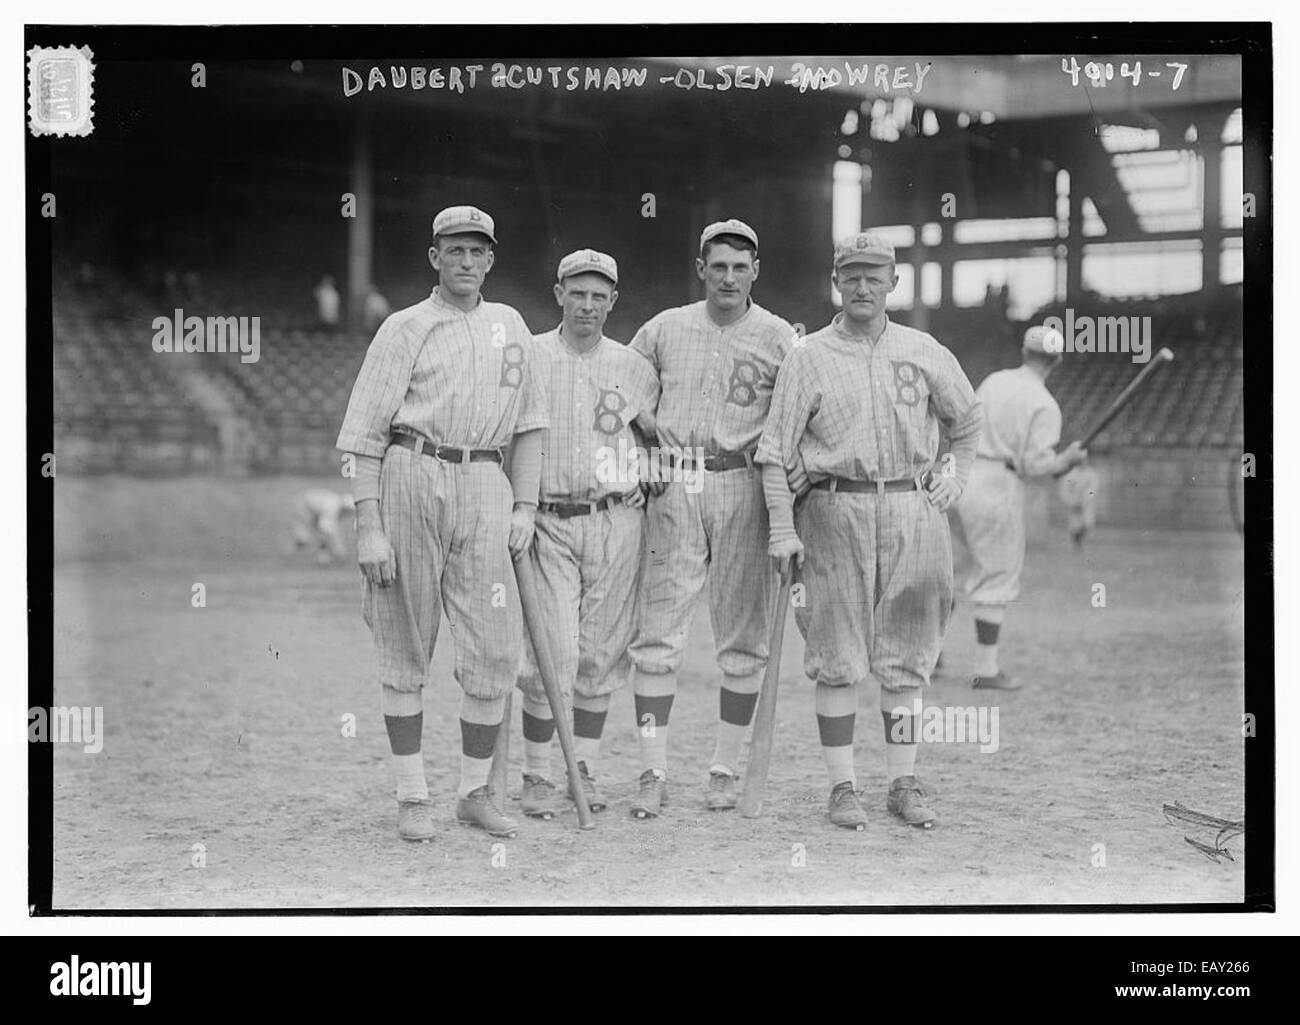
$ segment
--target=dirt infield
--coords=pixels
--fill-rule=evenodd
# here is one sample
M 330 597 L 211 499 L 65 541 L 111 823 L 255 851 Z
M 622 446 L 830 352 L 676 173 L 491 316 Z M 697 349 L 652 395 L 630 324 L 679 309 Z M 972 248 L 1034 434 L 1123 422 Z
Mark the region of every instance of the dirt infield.
M 946 654 L 948 670 L 927 693 L 927 705 L 998 707 L 998 750 L 983 754 L 975 743 L 932 743 L 922 747 L 917 771 L 934 790 L 940 825 L 926 834 L 899 825 L 884 812 L 883 748 L 877 693 L 862 693 L 857 742 L 859 779 L 871 823 L 863 834 L 833 830 L 825 821 L 826 785 L 798 632 L 789 624 L 767 815 L 755 822 L 702 807 L 718 692 L 706 610 L 697 617 L 671 723 L 671 805 L 661 820 L 638 823 L 626 811 L 638 769 L 631 694 L 620 692 L 612 707 L 599 774 L 612 804 L 592 833 L 579 833 L 572 813 L 549 823 L 524 822 L 517 840 L 497 842 L 452 821 L 459 744 L 448 635 L 434 658 L 438 685 L 426 693 L 425 753 L 439 830 L 432 844 L 399 842 L 378 695 L 367 681 L 369 638 L 360 616 L 360 579 L 353 565 L 323 569 L 283 554 L 292 497 L 314 480 L 195 481 L 64 480 L 56 488 L 55 705 L 103 706 L 106 738 L 97 755 L 63 743 L 55 752 L 55 904 L 56 909 L 419 907 L 558 905 L 664 906 L 1221 902 L 1242 900 L 1244 849 L 1233 840 L 1234 863 L 1212 864 L 1183 841 L 1188 828 L 1164 823 L 1160 805 L 1174 801 L 1231 819 L 1243 812 L 1243 595 L 1241 543 L 1238 535 L 1102 531 L 1079 556 L 1062 537 L 1029 554 L 1023 597 L 1004 627 L 1003 666 L 1029 685 L 1023 692 L 982 698 L 959 676 L 975 649 L 970 609 L 959 609 Z M 522 747 L 517 717 L 513 726 L 512 806 L 516 812 Z M 206 608 L 190 604 L 195 582 L 206 588 Z M 1092 607 L 1096 583 L 1106 585 L 1106 607 Z

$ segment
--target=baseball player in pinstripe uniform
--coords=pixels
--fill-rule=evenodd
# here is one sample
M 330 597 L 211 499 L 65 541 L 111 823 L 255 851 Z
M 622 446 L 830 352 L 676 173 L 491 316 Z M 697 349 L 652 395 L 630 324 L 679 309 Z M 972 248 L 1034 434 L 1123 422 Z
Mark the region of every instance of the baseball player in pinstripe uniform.
M 494 220 L 478 208 L 462 206 L 445 209 L 435 217 L 429 258 L 440 280 L 428 299 L 388 316 L 372 341 L 352 393 L 336 447 L 354 455 L 359 564 L 365 577 L 363 614 L 373 634 L 375 665 L 396 780 L 399 836 L 413 841 L 430 839 L 434 826 L 421 753 L 422 695 L 444 611 L 456 650 L 454 675 L 461 688 L 460 719 L 462 750 L 457 819 L 499 836 L 513 836 L 517 826 L 501 810 L 488 785 L 492 754 L 509 690 L 516 680 L 523 647 L 523 620 L 511 558 L 522 556 L 531 542 L 539 482 L 541 444 L 548 417 L 544 383 L 534 372 L 532 335 L 514 308 L 482 299 L 480 287 L 494 261 Z M 510 479 L 502 472 L 502 448 L 514 441 Z
M 949 533 L 943 514 L 960 495 L 974 458 L 981 418 L 979 403 L 956 358 L 930 335 L 889 321 L 885 299 L 897 283 L 893 246 L 877 234 L 861 232 L 835 246 L 833 280 L 844 306 L 829 326 L 805 338 L 782 367 L 758 453 L 771 522 L 770 553 L 779 565 L 794 558 L 806 601 L 796 604 L 796 622 L 805 639 L 805 673 L 815 682 L 817 721 L 830 784 L 829 819 L 838 826 L 862 830 L 866 821 L 857 793 L 853 748 L 858 686 L 874 679 L 880 689 L 889 790 L 886 807 L 906 823 L 927 828 L 936 820 L 915 774 L 922 690 L 928 686 L 951 610 L 952 566 Z M 946 437 L 950 458 L 938 459 L 941 433 Z
M 970 481 L 950 519 L 954 537 L 968 548 L 974 564 L 962 588 L 974 604 L 978 660 L 971 684 L 978 689 L 1016 690 L 1018 686 L 998 666 L 998 639 L 1008 604 L 1018 598 L 1026 545 L 1024 480 L 1062 474 L 1087 459 L 1077 441 L 1058 453 L 1062 422 L 1060 407 L 1044 383 L 1061 360 L 1064 343 L 1060 333 L 1042 326 L 1031 326 L 1024 335 L 1021 367 L 991 373 L 976 391 L 984 410 L 984 424 Z
M 630 347 L 650 360 L 660 379 L 661 395 L 653 420 L 658 443 L 673 464 L 673 480 L 648 502 L 645 559 L 636 639 L 630 648 L 643 768 L 632 812 L 638 818 L 655 817 L 666 800 L 668 721 L 692 613 L 706 582 L 721 679 L 717 741 L 710 768 L 706 807 L 717 810 L 735 807 L 740 752 L 753 715 L 768 654 L 766 631 L 777 582 L 772 565 L 764 552 L 768 518 L 753 453 L 765 421 L 778 369 L 792 347 L 795 334 L 790 324 L 754 303 L 749 294 L 759 271 L 757 234 L 749 225 L 734 219 L 709 225 L 702 233 L 696 270 L 707 292 L 705 300 L 659 313 L 638 331 Z
M 640 488 L 633 420 L 657 404 L 658 382 L 650 363 L 603 334 L 602 328 L 617 299 L 618 267 L 613 257 L 588 249 L 566 255 L 558 265 L 555 295 L 563 314 L 560 326 L 533 339 L 537 373 L 546 380 L 550 422 L 542 454 L 540 501 L 531 553 L 541 604 L 551 618 L 550 636 L 563 689 L 572 692 L 575 753 L 589 807 L 596 812 L 607 807 L 593 777 L 612 692 L 626 682 L 643 539 L 644 498 Z M 527 815 L 549 818 L 557 811 L 558 791 L 551 779 L 551 755 L 555 724 L 539 675 L 531 642 L 527 640 L 521 680 L 525 750 L 522 807 Z

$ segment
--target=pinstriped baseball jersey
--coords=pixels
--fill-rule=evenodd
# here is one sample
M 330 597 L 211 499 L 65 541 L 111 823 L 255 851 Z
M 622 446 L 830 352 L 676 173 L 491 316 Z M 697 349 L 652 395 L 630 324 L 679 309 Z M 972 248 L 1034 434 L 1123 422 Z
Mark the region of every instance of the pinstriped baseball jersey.
M 630 425 L 641 411 L 655 409 L 659 394 L 658 380 L 650 364 L 618 342 L 603 336 L 589 352 L 578 353 L 564 341 L 558 328 L 534 337 L 534 356 L 538 376 L 544 378 L 549 402 L 549 430 L 543 453 L 541 489 L 542 501 L 595 501 L 631 490 L 636 478 L 622 471 L 615 479 L 598 480 L 597 466 L 613 467 L 613 460 L 601 456 L 624 451 L 634 459 L 637 442 Z
M 743 317 L 726 327 L 717 326 L 708 315 L 705 300 L 661 312 L 640 328 L 629 347 L 647 357 L 658 374 L 662 393 L 656 415 L 660 445 L 704 449 L 706 454 L 752 450 L 763 429 L 779 367 L 793 347 L 795 332 L 789 323 L 752 302 Z
M 984 425 L 978 447 L 978 455 L 1001 462 L 1010 460 L 1022 476 L 1036 477 L 1047 473 L 1055 463 L 1055 448 L 1060 442 L 1062 418 L 1058 403 L 1048 390 L 1042 377 L 1032 369 L 1023 366 L 994 372 L 987 377 L 976 392 L 984 410 Z
M 956 461 L 955 476 L 963 485 L 969 472 L 981 424 L 980 406 L 966 376 L 953 354 L 927 333 L 890 322 L 874 344 L 843 329 L 841 313 L 825 328 L 813 334 L 796 347 L 781 369 L 767 422 L 756 456 L 758 462 L 780 464 L 792 473 L 801 460 L 811 482 L 833 476 L 854 479 L 900 480 L 919 476 L 934 465 L 939 449 L 939 427 L 943 424 Z
M 513 434 L 547 426 L 545 385 L 531 369 L 532 338 L 521 316 L 511 306 L 482 300 L 468 313 L 443 300 L 436 287 L 430 297 L 387 318 L 372 341 L 355 383 L 336 447 L 343 451 L 382 457 L 392 430 L 400 428 L 433 441 L 458 447 L 493 448 L 508 445 Z

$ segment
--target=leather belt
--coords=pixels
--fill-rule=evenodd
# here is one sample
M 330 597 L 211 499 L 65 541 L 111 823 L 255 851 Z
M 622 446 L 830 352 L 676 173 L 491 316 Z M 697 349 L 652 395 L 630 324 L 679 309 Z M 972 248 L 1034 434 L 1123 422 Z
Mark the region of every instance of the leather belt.
M 624 496 L 616 495 L 610 495 L 597 502 L 541 502 L 538 506 L 539 512 L 551 514 L 563 518 L 570 518 L 584 516 L 617 508 L 624 505 Z
M 857 480 L 835 477 L 830 477 L 812 484 L 813 489 L 828 490 L 833 493 L 841 492 L 848 493 L 873 493 L 900 492 L 916 490 L 918 486 L 915 479 L 891 480 Z
M 418 454 L 435 458 L 442 462 L 467 464 L 471 462 L 488 461 L 503 465 L 503 452 L 499 449 L 465 449 L 430 442 L 424 438 L 404 433 L 394 433 L 390 439 L 390 444 L 413 450 Z
M 705 456 L 703 463 L 704 470 L 708 472 L 718 472 L 743 468 L 753 468 L 753 452 L 726 452 L 711 456 Z M 687 469 L 696 465 L 693 456 L 683 453 L 680 457 L 671 452 L 667 452 L 669 465 L 680 465 Z

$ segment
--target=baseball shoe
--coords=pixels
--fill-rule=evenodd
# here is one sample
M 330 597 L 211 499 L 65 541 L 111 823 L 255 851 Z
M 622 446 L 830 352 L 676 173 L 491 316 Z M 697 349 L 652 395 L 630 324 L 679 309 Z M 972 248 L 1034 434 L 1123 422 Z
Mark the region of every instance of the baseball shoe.
M 605 811 L 607 805 L 606 800 L 598 788 L 595 779 L 589 772 L 585 761 L 579 761 L 578 765 L 582 786 L 589 809 L 593 812 Z
M 828 806 L 829 817 L 832 824 L 843 828 L 861 831 L 865 829 L 867 818 L 862 808 L 852 782 L 845 781 L 835 785 L 831 793 Z
M 424 842 L 431 840 L 434 835 L 434 826 L 432 812 L 433 801 L 427 799 L 398 800 L 398 834 L 404 840 Z
M 737 796 L 736 791 L 737 777 L 728 772 L 715 770 L 711 770 L 706 797 L 706 807 L 712 811 L 734 809 L 737 804 Z
M 521 802 L 522 810 L 526 816 L 549 820 L 557 814 L 559 801 L 557 787 L 550 780 L 526 773 L 523 776 L 523 785 L 521 793 Z
M 925 804 L 927 793 L 914 775 L 897 777 L 891 784 L 887 800 L 887 810 L 902 819 L 906 824 L 927 829 L 932 828 L 938 816 Z
M 490 835 L 499 837 L 512 838 L 517 834 L 517 823 L 501 811 L 494 803 L 489 787 L 485 785 L 473 790 L 469 795 L 458 800 L 456 814 L 458 822 L 484 829 Z
M 1015 682 L 1000 670 L 992 676 L 973 676 L 971 685 L 973 689 L 980 689 L 1013 691 L 1021 689 L 1021 685 Z
M 640 775 L 637 795 L 631 807 L 631 813 L 634 818 L 645 819 L 657 817 L 660 813 L 661 807 L 668 804 L 668 797 L 666 776 L 659 776 L 654 769 L 647 769 Z

